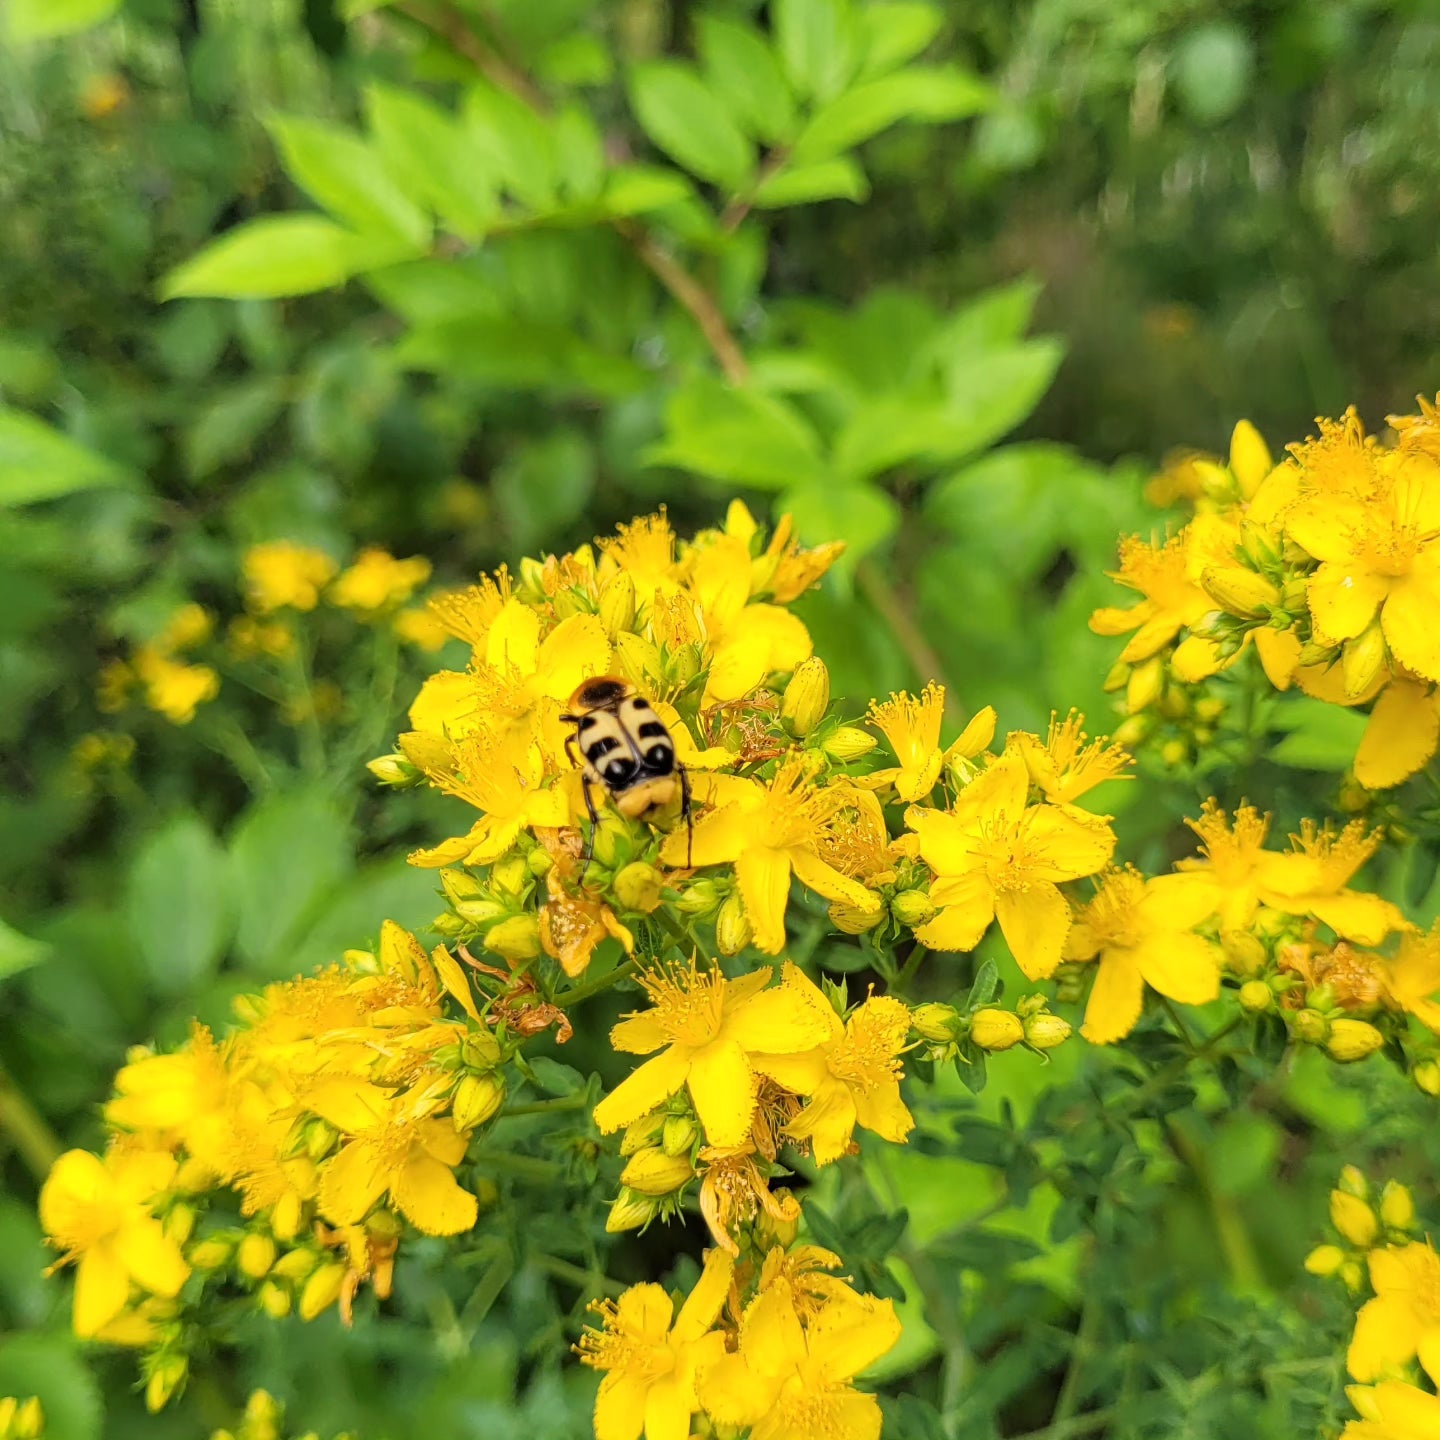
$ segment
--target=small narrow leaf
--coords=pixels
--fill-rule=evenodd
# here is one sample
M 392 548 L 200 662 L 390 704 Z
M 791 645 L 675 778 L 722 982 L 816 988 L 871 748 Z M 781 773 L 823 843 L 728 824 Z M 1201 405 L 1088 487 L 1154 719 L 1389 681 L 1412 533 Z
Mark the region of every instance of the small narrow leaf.
M 15 506 L 56 498 L 80 490 L 123 483 L 126 472 L 105 457 L 90 451 L 35 417 L 20 411 L 0 409 L 0 505 Z
M 235 227 L 171 271 L 160 284 L 161 299 L 204 296 L 228 298 L 281 297 L 309 293 L 343 283 L 351 273 L 348 244 L 353 237 L 341 227 L 319 215 L 291 214 L 260 218 Z
M 630 94 L 635 113 L 650 139 L 677 163 L 700 178 L 737 192 L 743 187 L 755 164 L 754 149 L 717 96 L 690 68 L 672 62 L 657 62 L 636 66 L 630 76 Z
M 752 201 L 759 208 L 776 208 L 838 198 L 861 202 L 869 195 L 869 182 L 859 164 L 852 157 L 842 156 L 808 165 L 786 166 L 766 179 L 756 190 Z

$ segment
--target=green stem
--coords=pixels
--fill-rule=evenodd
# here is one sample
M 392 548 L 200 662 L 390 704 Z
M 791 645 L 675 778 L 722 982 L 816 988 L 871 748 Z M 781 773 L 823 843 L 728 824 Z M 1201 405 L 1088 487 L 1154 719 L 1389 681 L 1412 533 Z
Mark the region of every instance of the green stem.
M 0 1131 L 9 1134 L 23 1160 L 37 1180 L 44 1180 L 64 1147 L 41 1114 L 5 1071 L 0 1068 Z
M 890 993 L 900 996 L 908 992 L 908 986 L 924 958 L 929 952 L 927 947 L 916 942 L 890 988 Z
M 1093 1346 L 1100 1319 L 1099 1308 L 1095 1301 L 1095 1291 L 1093 1287 L 1086 1290 L 1079 1320 L 1071 1347 L 1070 1358 L 1052 1416 L 1050 1428 L 1044 1433 L 1049 1434 L 1070 1421 L 1079 1405 L 1082 1396 L 1080 1381 L 1083 1365 Z
M 1223 1193 L 1214 1185 L 1204 1152 L 1191 1135 L 1172 1118 L 1167 1118 L 1164 1130 L 1171 1146 L 1193 1175 L 1204 1196 L 1233 1280 L 1242 1289 L 1257 1290 L 1263 1287 L 1264 1279 L 1254 1245 L 1238 1208 L 1231 1197 Z
M 589 1103 L 585 1094 L 575 1094 L 542 1101 L 531 1102 L 504 1108 L 501 1113 L 501 1118 L 509 1118 L 539 1114 L 566 1112 L 585 1109 Z
M 499 1152 L 482 1151 L 474 1158 L 481 1169 L 512 1176 L 518 1179 L 532 1181 L 538 1184 L 554 1184 L 563 1177 L 563 1168 L 557 1163 L 533 1157 Z
M 613 970 L 595 980 L 573 988 L 555 997 L 555 1003 L 562 1008 L 566 1009 L 587 1000 L 635 974 L 640 967 L 640 961 L 631 959 L 620 964 Z
M 542 1254 L 534 1257 L 534 1262 L 542 1271 L 577 1287 L 587 1294 L 597 1293 L 618 1296 L 626 1287 L 604 1275 L 588 1270 L 557 1257 Z
M 942 660 L 918 625 L 895 589 L 870 559 L 860 560 L 856 568 L 856 580 L 861 591 L 884 620 L 907 657 L 921 685 L 933 680 L 945 688 L 945 715 L 953 725 L 962 725 L 965 717 L 955 687 L 947 678 Z
M 1013 1440 L 1070 1440 L 1074 1437 L 1090 1434 L 1111 1424 L 1115 1417 L 1115 1411 L 1111 1409 L 1102 1409 L 1051 1424 L 1041 1429 L 1025 1433 Z
M 293 700 L 299 710 L 298 733 L 300 758 L 303 769 L 312 776 L 322 776 L 325 769 L 324 740 L 315 711 L 310 675 L 309 659 L 304 646 L 297 641 L 287 655 L 287 668 L 295 689 Z

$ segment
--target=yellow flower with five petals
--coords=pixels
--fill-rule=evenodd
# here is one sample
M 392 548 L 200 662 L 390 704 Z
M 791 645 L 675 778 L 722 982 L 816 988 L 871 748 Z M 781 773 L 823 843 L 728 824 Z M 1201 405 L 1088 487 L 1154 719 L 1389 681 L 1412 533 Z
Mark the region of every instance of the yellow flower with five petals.
M 871 789 L 892 783 L 900 800 L 913 803 L 931 793 L 946 763 L 954 757 L 972 761 L 988 747 L 995 733 L 996 712 L 987 706 L 975 714 L 952 745 L 941 750 L 940 735 L 945 697 L 944 687 L 931 681 L 917 698 L 906 692 L 892 693 L 886 702 L 872 702 L 867 719 L 883 733 L 900 764 L 877 771 L 855 781 Z
M 1370 1279 L 1376 1295 L 1360 1309 L 1347 1356 L 1347 1366 L 1352 1377 L 1361 1382 L 1373 1381 L 1421 1356 L 1432 1367 L 1440 1357 L 1440 1258 L 1429 1243 L 1414 1243 L 1371 1250 L 1368 1256 Z

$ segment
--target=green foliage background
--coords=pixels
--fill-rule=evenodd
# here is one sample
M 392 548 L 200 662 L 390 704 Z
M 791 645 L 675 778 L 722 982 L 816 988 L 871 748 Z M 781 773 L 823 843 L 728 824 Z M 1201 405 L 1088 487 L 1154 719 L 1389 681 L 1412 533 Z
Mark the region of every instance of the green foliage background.
M 222 1024 L 231 997 L 369 939 L 383 914 L 418 926 L 435 912 L 431 878 L 403 864 L 407 846 L 442 833 L 429 800 L 376 795 L 358 761 L 385 748 L 423 667 L 322 615 L 309 661 L 348 697 L 341 720 L 308 741 L 235 685 L 186 729 L 136 713 L 131 767 L 100 779 L 76 769 L 75 741 L 112 725 L 94 706 L 97 669 L 189 598 L 233 613 L 243 548 L 282 535 L 348 556 L 365 543 L 432 557 L 440 583 L 588 539 L 663 502 L 679 531 L 714 522 L 737 493 L 759 513 L 793 511 L 805 540 L 848 539 L 853 560 L 800 608 L 848 703 L 945 673 L 966 708 L 996 703 L 1004 725 L 1034 727 L 1074 704 L 1104 724 L 1109 646 L 1086 631 L 1119 533 L 1153 526 L 1141 481 L 1174 444 L 1222 450 L 1234 419 L 1249 414 L 1276 445 L 1353 400 L 1372 423 L 1438 383 L 1440 16 L 1425 0 L 1275 0 L 1223 8 L 1193 0 L 978 0 L 963 6 L 557 0 L 386 6 L 305 0 L 6 0 L 0 27 L 0 748 L 0 1393 L 41 1391 L 56 1440 L 206 1434 L 258 1383 L 289 1399 L 297 1425 L 370 1437 L 582 1434 L 594 1381 L 564 1360 L 581 1287 L 532 1257 L 593 1247 L 603 1210 L 577 1189 L 457 1277 L 409 1246 L 384 1324 L 260 1321 L 163 1417 L 145 1416 L 125 1356 L 82 1351 L 69 1339 L 64 1288 L 44 1281 L 34 1195 L 49 1146 L 99 1140 L 98 1106 L 129 1044 L 179 1039 L 191 1015 Z M 1377 1072 L 1288 1071 L 1241 1109 L 1216 1085 L 1185 1119 L 1127 1147 L 1102 1122 L 1122 1075 L 1062 1053 L 1059 1073 L 996 1064 L 984 1096 L 938 1091 L 915 1144 L 820 1192 L 821 1239 L 878 1274 L 894 1254 L 950 1301 L 913 1323 L 891 1435 L 1300 1436 L 1339 1415 L 1337 1353 L 1348 1317 L 1297 1273 L 1342 1159 L 1417 1178 L 1440 1151 L 1419 1102 Z M 1152 774 L 1126 798 L 1131 853 L 1161 859 L 1202 781 Z M 736 390 L 661 268 L 677 257 L 712 295 L 755 383 Z M 1322 734 L 1275 783 L 1324 800 L 1345 760 Z M 487 85 L 443 37 L 458 23 L 512 72 Z M 674 1239 L 653 1232 L 625 1255 L 625 1280 L 664 1272 Z M 1085 1177 L 1063 1197 L 1043 1179 L 1059 1152 Z M 593 1035 L 560 1058 L 583 1075 L 604 1053 Z M 1433 874 L 1396 876 L 1429 919 Z M 1052 1422 L 1092 1394 L 1107 1397 L 1097 1420 Z M 999 1192 L 1022 1206 L 980 1229 Z

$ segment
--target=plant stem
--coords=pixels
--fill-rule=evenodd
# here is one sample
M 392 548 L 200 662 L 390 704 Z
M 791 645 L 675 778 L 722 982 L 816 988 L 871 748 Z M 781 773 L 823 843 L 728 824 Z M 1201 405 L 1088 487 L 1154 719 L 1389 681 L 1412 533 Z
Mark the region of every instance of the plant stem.
M 0 1130 L 10 1135 L 19 1154 L 37 1180 L 44 1180 L 63 1148 L 61 1142 L 29 1099 L 4 1070 L 0 1068 Z
M 1014 1440 L 1069 1440 L 1073 1437 L 1089 1434 L 1108 1426 L 1114 1418 L 1114 1410 L 1102 1409 L 1051 1424 L 1045 1427 L 1014 1438 Z
M 916 942 L 890 988 L 891 994 L 904 994 L 908 989 L 908 984 L 915 974 L 924 958 L 929 952 L 927 947 Z
M 482 75 L 497 87 L 515 96 L 537 111 L 544 112 L 549 108 L 544 96 L 524 72 L 508 62 L 471 30 L 459 13 L 445 6 L 434 6 L 407 0 L 394 6 L 392 11 L 429 32 L 474 66 Z
M 639 962 L 631 958 L 617 966 L 613 970 L 593 981 L 572 988 L 555 997 L 555 1003 L 564 1009 L 589 999 L 634 974 L 639 968 Z
M 580 1110 L 586 1108 L 588 1101 L 584 1094 L 575 1094 L 542 1101 L 531 1102 L 503 1108 L 500 1119 L 539 1114 L 554 1113 Z
M 945 714 L 952 724 L 963 725 L 965 716 L 955 688 L 946 677 L 944 664 L 894 588 L 870 559 L 861 559 L 856 568 L 856 578 L 861 592 L 886 622 L 922 684 L 933 680 L 945 687 Z

